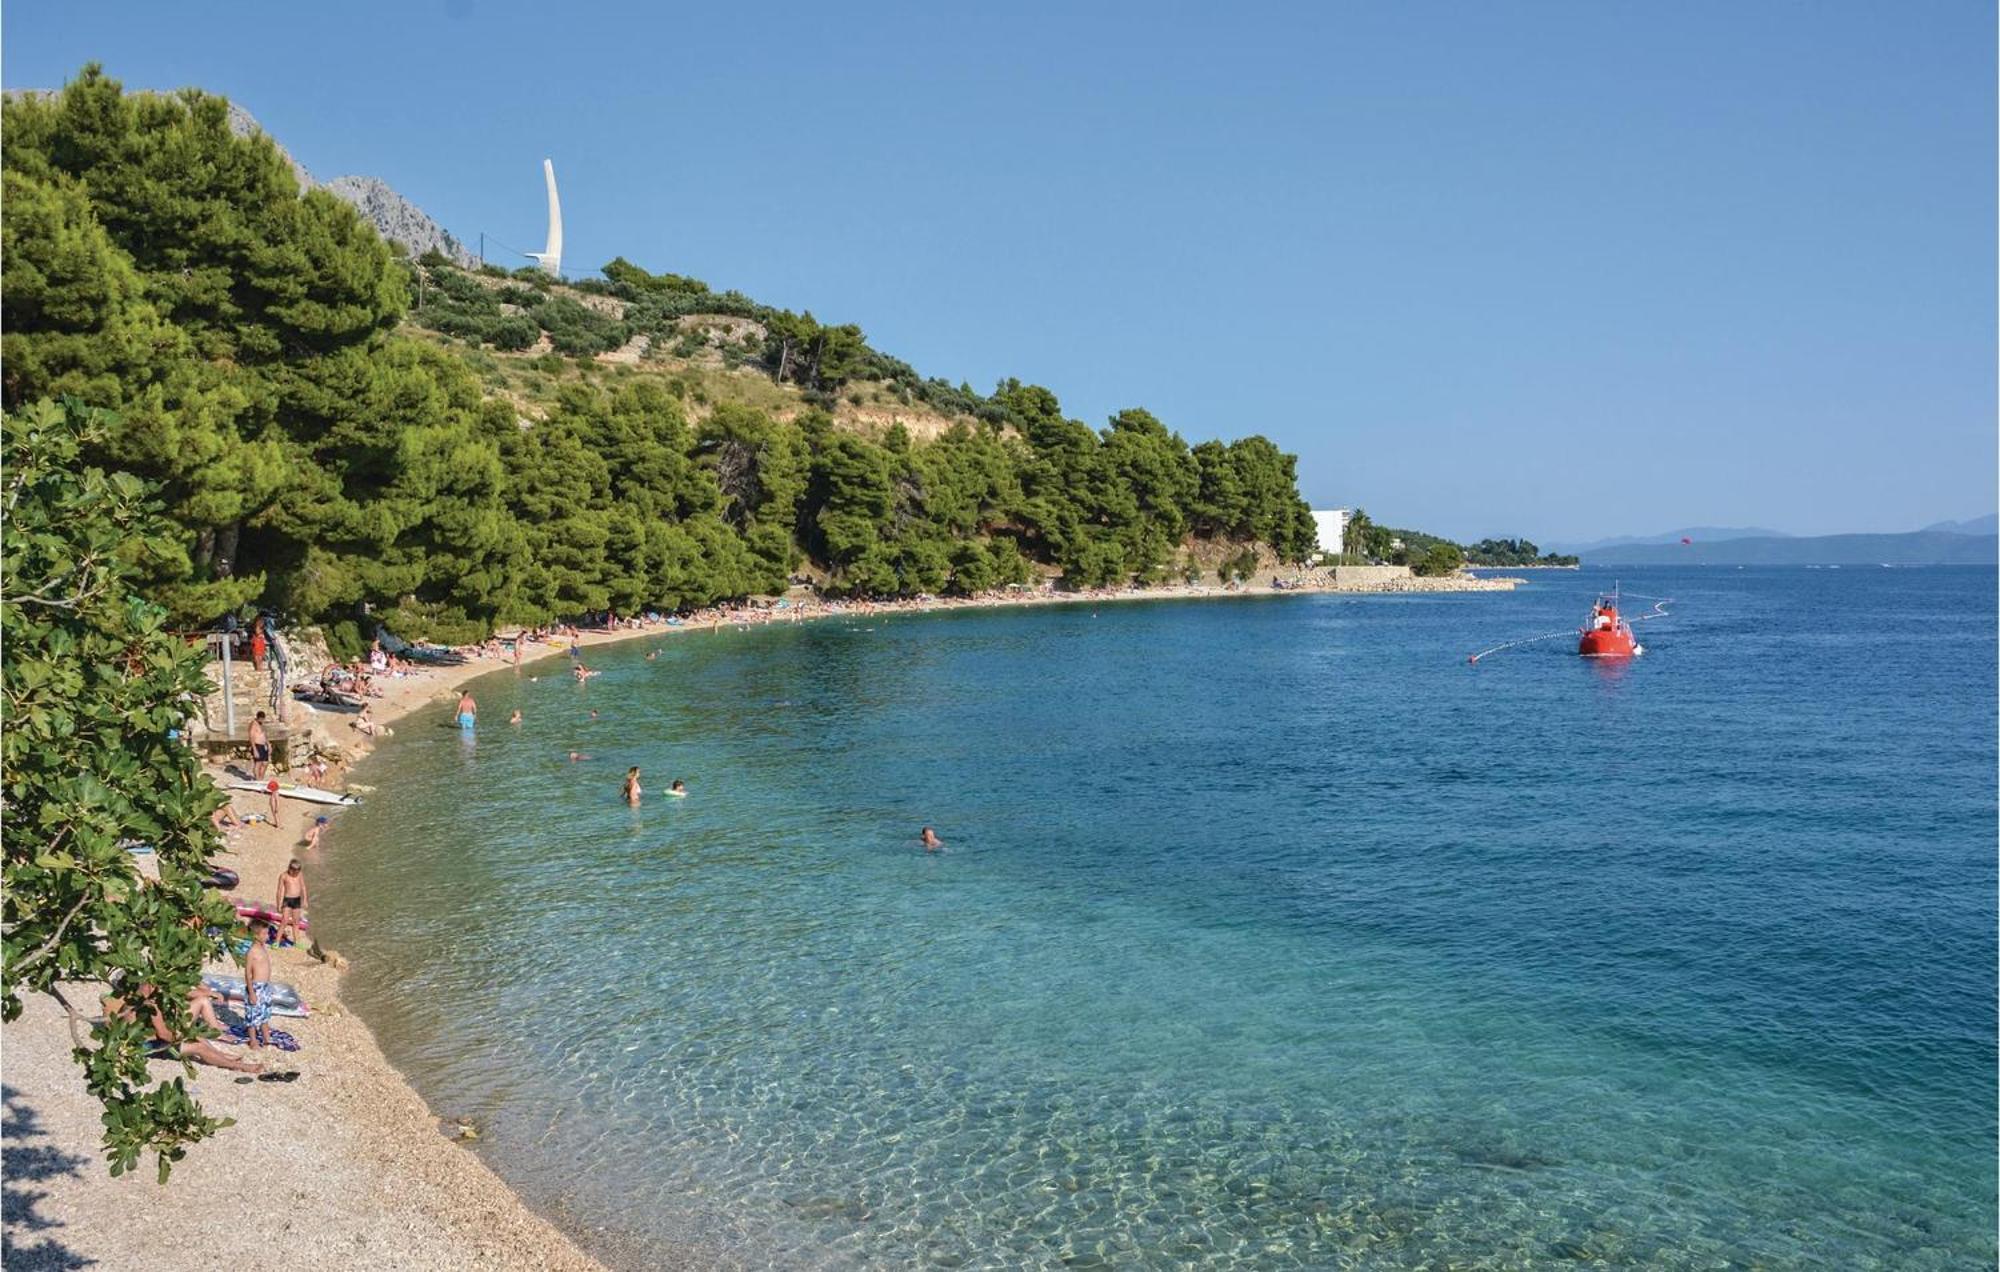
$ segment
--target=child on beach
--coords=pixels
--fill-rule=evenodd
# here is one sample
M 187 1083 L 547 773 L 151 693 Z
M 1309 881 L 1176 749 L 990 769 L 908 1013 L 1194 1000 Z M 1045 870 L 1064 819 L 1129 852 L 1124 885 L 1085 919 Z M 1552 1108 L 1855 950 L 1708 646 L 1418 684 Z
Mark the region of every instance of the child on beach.
M 268 923 L 258 922 L 251 925 L 253 944 L 246 957 L 244 978 L 245 996 L 244 1014 L 248 1046 L 253 1056 L 260 1056 L 263 1047 L 270 1045 L 271 989 L 271 968 L 269 943 L 276 929 Z
M 281 823 L 279 799 L 280 783 L 276 778 L 271 778 L 266 784 L 266 789 L 269 805 L 269 824 L 275 828 L 281 827 Z
M 244 821 L 237 817 L 231 804 L 224 803 L 211 812 L 210 818 L 212 826 L 219 832 L 226 836 L 228 831 L 245 826 Z
M 324 815 L 316 817 L 313 824 L 309 829 L 303 841 L 303 846 L 309 851 L 316 850 L 320 845 L 322 837 L 330 819 Z
M 294 945 L 300 930 L 299 924 L 308 905 L 308 892 L 300 861 L 294 857 L 278 879 L 274 906 L 281 913 L 280 945 L 285 948 Z

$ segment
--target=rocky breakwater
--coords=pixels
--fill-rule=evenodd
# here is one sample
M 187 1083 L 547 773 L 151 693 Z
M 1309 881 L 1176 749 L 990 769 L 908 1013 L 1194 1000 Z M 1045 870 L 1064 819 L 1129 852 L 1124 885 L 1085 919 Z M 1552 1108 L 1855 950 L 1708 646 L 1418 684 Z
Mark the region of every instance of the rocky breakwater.
M 1382 565 L 1378 566 L 1334 566 L 1315 571 L 1306 581 L 1307 585 L 1321 590 L 1345 592 L 1432 592 L 1511 591 L 1523 580 L 1508 577 L 1484 578 L 1462 571 L 1436 576 L 1417 576 L 1409 566 Z

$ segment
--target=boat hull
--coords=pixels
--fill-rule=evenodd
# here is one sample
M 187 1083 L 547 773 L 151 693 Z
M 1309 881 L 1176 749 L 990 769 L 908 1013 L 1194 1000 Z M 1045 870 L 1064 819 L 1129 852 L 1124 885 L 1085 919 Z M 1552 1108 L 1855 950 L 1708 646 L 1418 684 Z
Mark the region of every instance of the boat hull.
M 1641 648 L 1629 630 L 1587 630 L 1580 635 L 1578 653 L 1585 657 L 1632 657 L 1641 652 Z

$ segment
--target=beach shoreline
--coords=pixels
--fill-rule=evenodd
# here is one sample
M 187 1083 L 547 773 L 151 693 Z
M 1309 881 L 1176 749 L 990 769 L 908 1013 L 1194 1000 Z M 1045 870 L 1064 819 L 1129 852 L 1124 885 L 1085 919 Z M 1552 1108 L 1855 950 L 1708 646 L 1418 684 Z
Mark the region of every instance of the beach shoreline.
M 298 1035 L 303 1050 L 278 1057 L 302 1079 L 289 1084 L 239 1083 L 226 1071 L 198 1067 L 193 1087 L 211 1114 L 236 1118 L 236 1125 L 190 1150 L 164 1189 L 154 1184 L 150 1166 L 113 1180 L 98 1150 L 100 1108 L 84 1092 L 60 1011 L 47 999 L 31 1000 L 24 1017 L 4 1027 L 10 1151 L 37 1151 L 52 1167 L 18 1221 L 9 1216 L 10 1266 L 74 1266 L 63 1258 L 174 1268 L 210 1267 L 217 1251 L 241 1240 L 240 1204 L 243 1187 L 273 1189 L 289 1209 L 287 1254 L 372 1266 L 590 1269 L 604 1267 L 554 1221 L 532 1208 L 476 1154 L 451 1139 L 451 1111 L 429 1109 L 409 1079 L 389 1061 L 369 1026 L 343 1006 L 344 959 L 316 960 L 303 945 L 274 952 L 276 978 L 295 984 L 313 1009 L 309 1020 L 278 1022 Z M 574 638 L 580 653 L 616 642 L 843 617 L 1064 605 L 1511 589 L 1512 583 L 1449 578 L 1396 581 L 1417 586 L 1172 587 L 878 602 L 779 602 L 706 611 L 703 619 L 581 631 Z M 233 832 L 213 860 L 243 877 L 235 895 L 264 900 L 289 859 L 298 856 L 310 877 L 339 849 L 337 809 L 289 800 L 281 802 L 282 826 L 252 825 Z M 566 635 L 521 658 L 485 653 L 379 680 L 380 696 L 369 699 L 373 721 L 387 727 L 495 672 L 528 667 L 568 652 Z M 293 703 L 293 726 L 338 730 L 343 770 L 327 784 L 337 788 L 382 742 L 340 725 L 354 718 Z M 306 851 L 299 837 L 322 810 L 334 815 L 325 849 Z M 229 790 L 238 814 L 259 811 L 267 802 L 253 792 Z M 232 764 L 210 764 L 206 771 L 226 790 Z M 686 1263 L 704 1263 L 699 1251 L 673 1252 Z M 82 1001 L 93 1001 L 96 986 L 78 986 Z M 154 1076 L 174 1076 L 162 1061 Z

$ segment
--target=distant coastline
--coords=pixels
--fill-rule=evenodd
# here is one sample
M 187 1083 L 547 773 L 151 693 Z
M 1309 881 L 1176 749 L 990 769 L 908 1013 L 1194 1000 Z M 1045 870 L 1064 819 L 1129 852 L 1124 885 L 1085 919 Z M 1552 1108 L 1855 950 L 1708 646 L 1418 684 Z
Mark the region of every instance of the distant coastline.
M 1845 566 L 2000 565 L 2000 536 L 1927 530 L 1898 534 L 1856 534 L 1804 537 L 1764 537 L 1688 543 L 1623 545 L 1581 554 L 1585 565 L 1696 565 Z

